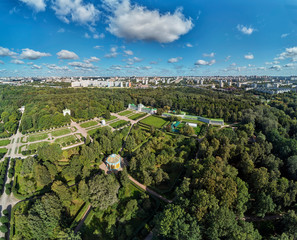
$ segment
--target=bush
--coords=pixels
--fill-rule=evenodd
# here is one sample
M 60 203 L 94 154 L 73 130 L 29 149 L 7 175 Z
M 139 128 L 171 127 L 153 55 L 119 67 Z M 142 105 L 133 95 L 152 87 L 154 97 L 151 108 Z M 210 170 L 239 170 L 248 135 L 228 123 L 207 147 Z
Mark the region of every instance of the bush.
M 0 221 L 2 224 L 10 222 L 9 221 L 9 220 L 7 216 L 2 216 L 0 219 Z
M 1 177 L 0 180 L 0 185 L 3 185 L 4 181 Z
M 11 184 L 10 183 L 6 183 L 8 184 L 5 184 L 5 188 L 11 188 Z
M 2 225 L 0 228 L 0 231 L 3 233 L 7 233 L 8 231 L 8 229 L 6 225 Z
M 7 209 L 4 209 L 2 213 L 5 215 L 8 215 L 9 213 Z
M 5 191 L 6 194 L 9 195 L 11 194 L 11 188 L 6 188 Z

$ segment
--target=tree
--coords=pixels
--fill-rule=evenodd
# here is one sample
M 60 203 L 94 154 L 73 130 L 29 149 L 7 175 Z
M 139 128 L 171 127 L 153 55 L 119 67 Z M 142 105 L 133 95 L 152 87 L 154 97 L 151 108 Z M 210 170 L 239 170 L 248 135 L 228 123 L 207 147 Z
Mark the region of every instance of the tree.
M 254 211 L 256 215 L 263 218 L 264 216 L 265 218 L 266 213 L 272 213 L 274 210 L 276 206 L 273 201 L 271 197 L 270 196 L 265 194 L 265 193 L 262 192 L 258 195 L 257 195 L 255 203 L 255 209 Z
M 52 191 L 54 191 L 58 196 L 62 202 L 69 201 L 70 201 L 72 196 L 71 197 L 71 193 L 67 187 L 63 182 L 59 181 L 55 181 L 52 185 L 51 187 Z
M 286 166 L 287 166 L 287 170 L 289 175 L 292 179 L 297 180 L 297 155 L 293 155 L 295 156 L 292 156 L 288 158 Z
M 193 136 L 191 135 L 195 134 L 195 132 L 193 128 L 187 124 L 185 124 L 185 126 L 183 128 L 183 133 L 188 136 Z
M 35 177 L 37 184 L 38 184 L 42 186 L 45 186 L 52 182 L 51 177 L 51 176 L 49 172 L 45 166 L 39 164 L 35 167 L 34 171 L 35 173 Z
M 109 175 L 101 174 L 102 175 L 97 175 L 92 178 L 88 183 L 89 189 L 89 200 L 93 207 L 99 207 L 99 209 L 103 210 L 112 205 L 116 202 L 118 201 L 117 194 L 120 186 L 116 179 L 113 175 Z
M 52 162 L 54 162 L 60 160 L 62 156 L 62 152 L 61 147 L 57 144 L 47 144 L 43 146 L 38 148 L 37 151 L 37 153 L 40 159 L 44 160 L 42 161 L 46 161 L 48 160 Z
M 104 115 L 104 118 L 108 120 L 111 118 L 110 110 L 109 112 L 107 109 Z
M 8 217 L 7 216 L 3 216 L 0 218 L 0 222 L 3 224 L 10 222 L 9 221 Z
M 7 233 L 8 231 L 8 229 L 6 225 L 1 225 L 0 227 L 0 231 L 3 233 Z

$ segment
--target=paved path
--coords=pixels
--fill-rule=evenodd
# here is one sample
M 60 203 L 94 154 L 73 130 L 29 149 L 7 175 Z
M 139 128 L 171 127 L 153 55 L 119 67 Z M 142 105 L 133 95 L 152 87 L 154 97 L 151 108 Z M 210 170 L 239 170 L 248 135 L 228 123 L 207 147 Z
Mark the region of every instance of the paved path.
M 76 227 L 74 231 L 74 233 L 77 233 L 83 224 L 91 210 L 91 206 L 92 207 L 90 203 L 86 211 L 82 217 L 79 223 Z

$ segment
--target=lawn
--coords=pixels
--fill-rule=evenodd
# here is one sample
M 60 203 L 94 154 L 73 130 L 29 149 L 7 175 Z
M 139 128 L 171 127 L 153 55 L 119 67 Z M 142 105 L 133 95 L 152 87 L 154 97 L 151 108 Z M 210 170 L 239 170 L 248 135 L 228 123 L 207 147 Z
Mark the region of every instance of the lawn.
M 99 124 L 95 121 L 90 121 L 86 122 L 79 125 L 83 128 L 86 128 L 97 125 Z
M 0 146 L 5 146 L 9 144 L 10 142 L 9 138 L 8 140 L 0 140 Z
M 95 128 L 91 130 L 90 130 L 87 132 L 90 136 L 94 134 L 100 127 L 99 128 Z
M 8 149 L 4 148 L 0 148 L 0 153 L 7 153 Z
M 134 120 L 136 120 L 145 116 L 147 114 L 145 113 L 138 113 L 136 114 L 135 114 L 129 117 L 129 119 Z
M 63 129 L 62 129 L 51 132 L 51 135 L 54 137 L 56 137 L 64 135 L 71 133 L 71 130 L 67 128 Z
M 55 143 L 59 144 L 66 143 L 74 141 L 76 141 L 76 137 L 74 135 L 70 135 L 68 136 L 62 137 L 55 140 Z
M 141 123 L 156 127 L 156 128 L 160 128 L 166 124 L 164 123 L 168 122 L 164 119 L 160 117 L 152 116 L 150 116 L 140 121 Z
M 124 111 L 120 113 L 118 113 L 118 115 L 123 116 L 125 116 L 131 113 L 133 113 L 133 111 L 129 110 L 125 110 L 127 111 Z
M 121 121 L 117 121 L 109 125 L 114 128 L 118 128 L 123 126 L 127 124 L 128 124 L 128 122 L 124 120 L 119 120 Z
M 116 116 L 112 116 L 111 114 L 110 119 L 106 119 L 105 118 L 106 122 L 111 121 L 115 119 L 117 119 L 117 117 Z
M 28 137 L 28 141 L 31 142 L 42 140 L 46 139 L 47 137 L 48 139 L 48 134 L 46 133 L 42 133 L 40 134 L 29 135 Z
M 47 144 L 49 144 L 49 142 L 45 141 L 46 142 L 41 142 L 30 144 L 27 148 L 27 150 L 37 150 L 38 147 L 41 147 Z

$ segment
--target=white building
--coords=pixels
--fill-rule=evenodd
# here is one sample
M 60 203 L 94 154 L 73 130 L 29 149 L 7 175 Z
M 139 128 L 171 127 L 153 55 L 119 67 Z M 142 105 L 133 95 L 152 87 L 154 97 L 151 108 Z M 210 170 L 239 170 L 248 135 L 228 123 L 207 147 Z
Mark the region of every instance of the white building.
M 66 114 L 67 114 L 71 115 L 71 111 L 68 109 L 64 109 L 63 111 L 63 115 L 66 116 Z
M 101 123 L 104 127 L 106 125 L 106 121 L 103 119 L 101 122 Z

